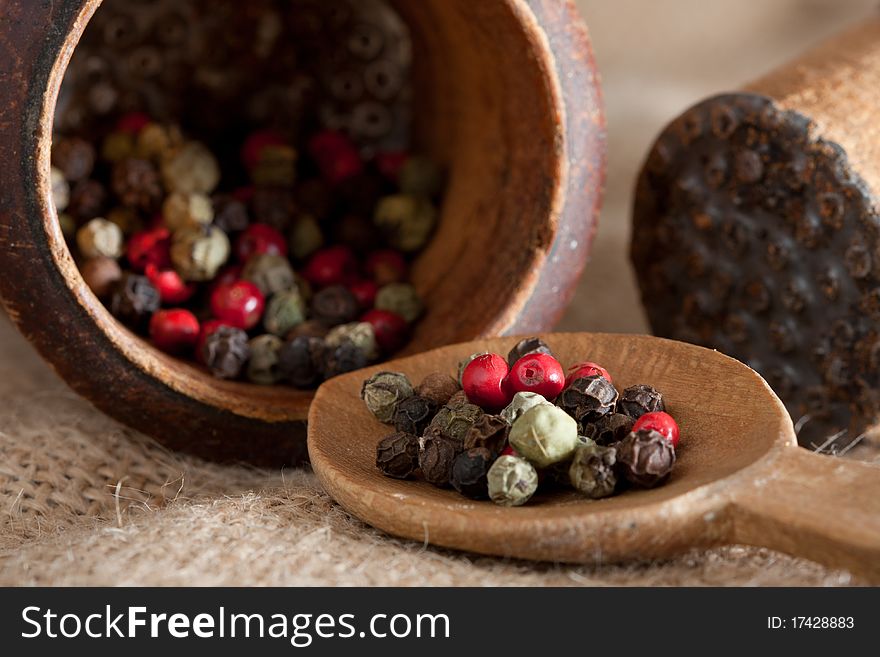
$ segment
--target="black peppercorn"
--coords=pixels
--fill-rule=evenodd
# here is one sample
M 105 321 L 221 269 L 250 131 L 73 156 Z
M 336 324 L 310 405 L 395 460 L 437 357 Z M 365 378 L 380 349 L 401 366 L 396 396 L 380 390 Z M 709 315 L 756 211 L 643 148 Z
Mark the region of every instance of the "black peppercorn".
M 557 397 L 556 404 L 577 420 L 583 424 L 594 422 L 601 416 L 611 412 L 618 397 L 617 389 L 603 376 L 595 375 L 594 376 L 577 378 Z
M 419 466 L 426 481 L 436 486 L 443 487 L 448 486 L 451 481 L 453 464 L 461 449 L 460 445 L 442 435 L 436 427 L 431 427 L 419 440 Z
M 106 204 L 107 192 L 102 184 L 94 180 L 83 180 L 74 185 L 71 191 L 68 205 L 66 210 L 68 214 L 79 220 L 84 221 L 100 216 Z
M 221 326 L 205 338 L 202 348 L 202 358 L 215 377 L 225 379 L 235 379 L 240 375 L 250 356 L 250 348 L 247 333 L 243 330 L 227 326 Z
M 503 417 L 496 415 L 483 414 L 468 430 L 464 439 L 464 445 L 465 449 L 483 448 L 489 451 L 493 457 L 497 457 L 507 444 L 507 440 L 510 429 L 510 425 Z
M 637 432 L 632 432 L 622 441 L 616 445 L 616 459 L 628 481 L 640 487 L 650 488 L 662 483 L 668 478 L 676 459 L 675 451 L 670 441 L 665 438 L 661 433 L 648 429 L 644 429 Z
M 341 285 L 333 285 L 318 292 L 313 296 L 311 310 L 314 317 L 328 326 L 335 326 L 353 321 L 359 313 L 359 305 L 355 296 L 345 287 Z
M 278 370 L 283 380 L 298 388 L 311 388 L 317 385 L 323 378 L 323 371 L 324 341 L 320 338 L 304 336 L 298 336 L 284 344 L 279 353 Z
M 581 435 L 585 436 L 594 440 L 597 444 L 605 446 L 622 440 L 631 432 L 634 421 L 631 417 L 620 413 L 608 413 L 594 422 L 582 425 Z
M 213 223 L 222 230 L 227 233 L 239 232 L 245 229 L 249 224 L 249 217 L 245 204 L 228 194 L 217 194 L 212 197 L 213 212 L 214 211 Z
M 110 305 L 111 313 L 124 324 L 135 330 L 143 329 L 150 315 L 160 308 L 160 294 L 147 277 L 130 273 L 123 273 L 113 288 Z
M 479 499 L 488 498 L 488 488 L 487 473 L 494 460 L 494 456 L 489 450 L 482 448 L 473 448 L 459 454 L 454 460 L 450 479 L 452 485 L 460 494 L 473 499 Z
M 415 394 L 399 401 L 394 411 L 393 420 L 394 425 L 397 430 L 418 435 L 421 435 L 428 426 L 437 411 L 437 405 L 431 400 Z
M 365 351 L 351 340 L 344 340 L 334 347 L 326 346 L 324 354 L 324 376 L 328 379 L 343 374 L 363 368 L 369 363 L 369 359 Z
M 618 403 L 617 411 L 627 415 L 635 420 L 646 413 L 660 411 L 664 411 L 665 407 L 661 393 L 649 385 L 642 384 L 629 387 L 624 390 Z
M 511 349 L 508 355 L 508 363 L 511 368 L 521 358 L 529 354 L 540 353 L 549 355 L 553 355 L 549 346 L 542 340 L 536 337 L 530 337 L 521 340 Z
M 440 372 L 433 372 L 425 376 L 415 391 L 418 394 L 433 400 L 439 407 L 449 403 L 454 394 L 461 390 L 456 380 L 448 374 Z
M 153 164 L 148 161 L 134 158 L 127 158 L 115 164 L 113 168 L 112 181 L 113 191 L 123 205 L 149 212 L 155 210 L 162 201 L 163 193 L 159 175 Z
M 401 432 L 395 432 L 382 439 L 377 445 L 376 464 L 380 471 L 387 476 L 402 479 L 408 478 L 419 466 L 419 440 L 417 436 Z
M 77 137 L 65 137 L 53 142 L 51 156 L 52 164 L 62 172 L 66 180 L 70 182 L 76 182 L 87 179 L 91 174 L 95 165 L 96 153 L 94 146 L 84 139 Z

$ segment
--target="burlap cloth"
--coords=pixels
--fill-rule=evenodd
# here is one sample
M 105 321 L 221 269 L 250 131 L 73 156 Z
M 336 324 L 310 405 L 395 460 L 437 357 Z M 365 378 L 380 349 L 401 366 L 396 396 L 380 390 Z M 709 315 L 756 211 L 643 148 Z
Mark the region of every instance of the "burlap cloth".
M 307 468 L 270 472 L 240 467 L 222 467 L 168 452 L 149 439 L 110 420 L 68 390 L 3 317 L 0 328 L 0 584 L 85 585 L 707 585 L 846 585 L 858 582 L 848 574 L 766 550 L 738 546 L 691 553 L 667 562 L 589 567 L 537 564 L 479 557 L 392 539 L 366 526 L 333 503 Z M 630 0 L 611 2 L 583 2 L 605 78 L 611 149 L 608 201 L 599 240 L 576 302 L 561 326 L 567 330 L 645 331 L 632 279 L 626 260 L 628 198 L 638 161 L 654 133 L 671 115 L 711 89 L 735 85 L 801 49 L 803 45 L 874 5 L 874 0 L 828 2 L 789 0 L 758 10 L 735 0 L 716 0 L 708 14 L 702 0 L 655 3 Z M 852 453 L 876 461 L 878 451 L 865 445 Z M 668 48 L 668 39 L 681 41 L 684 34 L 692 43 Z M 744 42 L 754 45 L 736 60 Z M 701 66 L 695 68 L 693 54 L 700 53 Z

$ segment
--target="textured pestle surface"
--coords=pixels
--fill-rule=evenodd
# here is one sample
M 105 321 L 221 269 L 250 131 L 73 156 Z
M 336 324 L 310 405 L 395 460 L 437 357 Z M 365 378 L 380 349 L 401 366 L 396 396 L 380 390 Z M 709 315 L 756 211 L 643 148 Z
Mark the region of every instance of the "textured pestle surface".
M 100 414 L 61 383 L 4 318 L 0 320 L 0 390 L 5 402 L 0 409 L 0 584 L 401 585 L 846 585 L 858 582 L 846 574 L 766 550 L 736 547 L 694 552 L 671 561 L 600 568 L 527 563 L 466 555 L 388 538 L 358 522 L 333 503 L 308 470 L 274 472 L 211 464 L 173 454 Z M 642 156 L 661 125 L 696 99 L 725 87 L 732 88 L 797 53 L 808 44 L 875 8 L 875 0 L 788 0 L 745 8 L 735 0 L 719 0 L 708 13 L 700 0 L 665 2 L 580 0 L 589 24 L 604 78 L 612 152 L 606 209 L 594 253 L 575 302 L 559 329 L 638 332 L 646 330 L 627 262 L 629 196 Z M 876 461 L 880 452 L 864 446 L 859 456 Z

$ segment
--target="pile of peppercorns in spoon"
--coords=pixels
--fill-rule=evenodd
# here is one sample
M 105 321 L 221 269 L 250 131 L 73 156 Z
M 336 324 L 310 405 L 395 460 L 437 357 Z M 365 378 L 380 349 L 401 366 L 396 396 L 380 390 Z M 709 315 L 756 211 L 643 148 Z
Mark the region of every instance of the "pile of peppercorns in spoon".
M 478 352 L 459 364 L 459 379 L 437 372 L 428 375 L 415 389 L 403 373 L 379 372 L 365 381 L 360 395 L 377 420 L 394 425 L 396 430 L 377 444 L 376 465 L 387 477 L 408 478 L 419 472 L 424 480 L 439 487 L 451 486 L 464 496 L 474 499 L 489 498 L 500 505 L 515 506 L 525 504 L 541 486 L 570 486 L 591 499 L 609 497 L 629 485 L 648 489 L 666 482 L 675 463 L 680 431 L 676 422 L 666 411 L 661 393 L 649 385 L 634 385 L 618 393 L 607 370 L 594 362 L 575 363 L 567 374 L 546 343 L 537 338 L 527 338 L 516 344 L 506 359 L 497 354 Z
M 344 133 L 321 129 L 293 143 L 293 137 L 271 129 L 249 133 L 230 161 L 218 159 L 207 146 L 184 135 L 177 126 L 160 123 L 139 112 L 122 115 L 104 136 L 57 136 L 52 144 L 52 200 L 85 282 L 120 321 L 168 353 L 193 356 L 220 379 L 246 378 L 257 384 L 287 383 L 299 388 L 314 388 L 324 379 L 368 365 L 400 349 L 424 305 L 408 281 L 408 260 L 424 247 L 434 228 L 443 175 L 428 158 L 401 152 L 383 152 L 365 160 L 355 144 Z

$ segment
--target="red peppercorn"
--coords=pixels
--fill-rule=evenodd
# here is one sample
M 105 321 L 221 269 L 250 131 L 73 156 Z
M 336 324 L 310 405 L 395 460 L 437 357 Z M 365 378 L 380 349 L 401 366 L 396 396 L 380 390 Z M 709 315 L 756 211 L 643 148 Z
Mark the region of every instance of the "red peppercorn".
M 405 341 L 408 333 L 409 327 L 408 323 L 399 315 L 390 311 L 374 309 L 364 314 L 359 321 L 370 323 L 373 327 L 377 343 L 385 353 L 392 353 L 401 347 Z
M 222 268 L 211 282 L 211 294 L 219 285 L 229 284 L 233 283 L 241 279 L 244 266 L 243 264 L 231 264 Z
M 367 258 L 365 265 L 365 269 L 368 275 L 374 279 L 380 286 L 402 281 L 406 278 L 407 272 L 407 264 L 404 258 L 400 252 L 390 249 L 383 249 L 371 253 Z
M 510 445 L 508 443 L 501 452 L 500 456 L 511 456 L 520 457 L 519 453 Z
M 318 287 L 325 287 L 333 285 L 344 285 L 352 282 L 356 279 L 357 271 L 357 263 L 353 253 L 350 248 L 340 245 L 319 250 L 313 254 L 306 265 L 303 274 L 308 281 Z
M 148 265 L 152 265 L 161 270 L 171 268 L 170 246 L 171 242 L 170 232 L 164 227 L 157 227 L 138 232 L 131 236 L 126 246 L 126 254 L 131 268 L 140 273 L 144 273 Z
M 195 345 L 195 355 L 197 360 L 204 364 L 204 361 L 202 355 L 205 342 L 210 336 L 220 328 L 224 326 L 230 326 L 228 323 L 217 319 L 211 319 L 202 323 Z
M 359 280 L 349 286 L 350 290 L 357 300 L 359 305 L 362 310 L 367 310 L 373 307 L 379 287 L 374 281 L 368 280 Z
M 566 379 L 566 386 L 576 379 L 599 375 L 606 379 L 609 383 L 613 383 L 612 378 L 606 369 L 593 362 L 586 361 L 570 366 L 568 372 Z
M 398 183 L 400 171 L 409 156 L 408 152 L 404 151 L 385 151 L 377 154 L 375 158 L 376 167 L 383 176 L 393 183 Z
M 269 129 L 254 132 L 247 137 L 244 142 L 241 151 L 241 159 L 246 168 L 250 170 L 254 169 L 260 162 L 264 149 L 268 146 L 285 146 L 289 144 L 287 140 L 280 132 Z
M 146 268 L 146 276 L 158 291 L 163 304 L 172 305 L 184 303 L 194 295 L 197 289 L 195 284 L 185 282 L 175 269 L 161 269 L 150 263 Z
M 484 354 L 471 361 L 465 368 L 462 375 L 462 387 L 469 401 L 484 408 L 499 409 L 507 405 L 510 401 L 512 395 L 506 383 L 509 368 L 506 359 L 497 354 Z
M 260 321 L 265 305 L 265 298 L 257 286 L 249 281 L 240 280 L 235 282 L 217 286 L 211 295 L 211 308 L 216 318 L 224 321 L 227 325 L 246 330 L 252 328 Z
M 171 353 L 177 353 L 194 346 L 198 339 L 200 331 L 199 322 L 193 313 L 184 309 L 169 309 L 156 311 L 150 319 L 149 330 L 150 338 L 157 347 L 164 351 Z
M 287 241 L 281 232 L 266 224 L 256 223 L 250 225 L 237 236 L 233 250 L 239 262 L 244 263 L 253 255 L 262 254 L 268 254 L 286 256 L 288 251 Z
M 642 430 L 655 430 L 665 437 L 671 443 L 674 448 L 678 445 L 680 438 L 680 430 L 678 425 L 672 416 L 665 412 L 658 411 L 644 414 L 633 424 L 632 431 L 635 432 Z
M 565 377 L 562 365 L 552 355 L 541 353 L 534 353 L 524 356 L 516 361 L 508 376 L 508 386 L 513 393 L 520 392 L 532 392 L 537 393 L 549 400 L 553 400 L 565 388 Z
M 152 122 L 151 117 L 145 113 L 134 111 L 122 115 L 118 120 L 116 124 L 116 130 L 120 132 L 136 135 L 147 125 Z
M 326 130 L 316 134 L 309 140 L 308 149 L 312 157 L 315 161 L 324 179 L 331 184 L 339 184 L 361 173 L 363 166 L 362 160 L 354 143 L 342 133 L 330 130 Z

